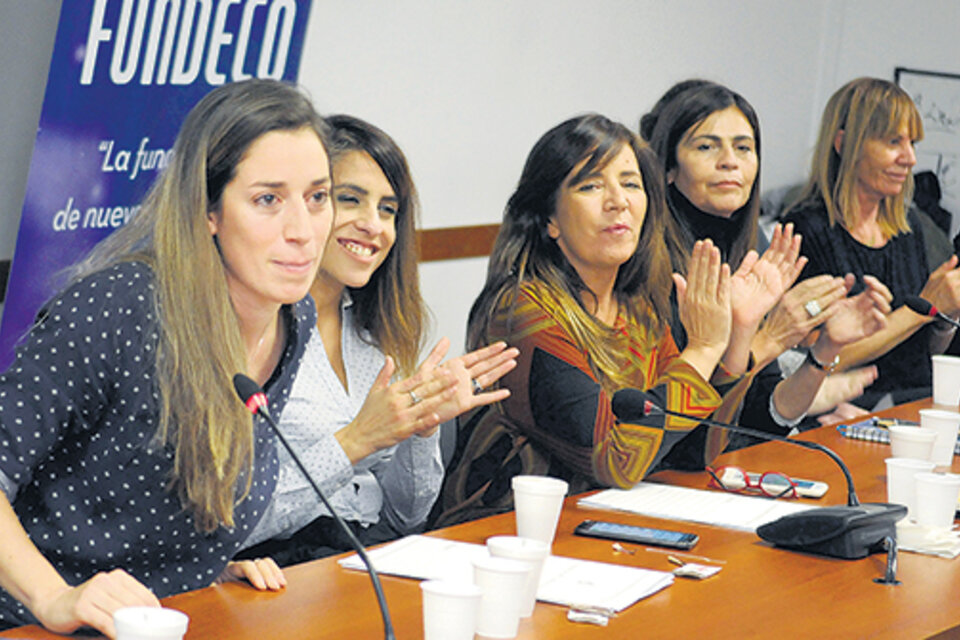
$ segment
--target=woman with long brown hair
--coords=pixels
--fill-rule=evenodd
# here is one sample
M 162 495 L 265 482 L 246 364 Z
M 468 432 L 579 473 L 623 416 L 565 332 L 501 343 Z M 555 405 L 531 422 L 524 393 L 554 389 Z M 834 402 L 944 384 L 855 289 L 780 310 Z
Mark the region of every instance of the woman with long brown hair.
M 838 403 L 860 395 L 876 376 L 874 367 L 828 376 L 827 366 L 843 346 L 882 328 L 882 313 L 888 311 L 887 292 L 877 280 L 867 278 L 874 288 L 859 298 L 845 298 L 851 281 L 829 275 L 817 276 L 791 287 L 807 261 L 800 256 L 801 236 L 792 234 L 793 225 L 776 226 L 768 249 L 757 240 L 760 200 L 761 139 L 758 114 L 744 97 L 723 85 L 703 80 L 688 80 L 673 86 L 641 120 L 641 128 L 658 157 L 667 180 L 667 201 L 674 233 L 668 234 L 672 263 L 681 273 L 694 241 L 711 238 L 734 268 L 732 304 L 733 329 L 724 362 L 731 370 L 743 372 L 751 361 L 764 368 L 748 390 L 739 419 L 743 425 L 783 434 L 801 422 L 807 412 L 820 413 L 832 410 Z M 812 336 L 806 362 L 788 376 L 783 376 L 774 359 L 804 339 L 818 326 L 825 329 Z M 678 347 L 687 344 L 683 329 L 674 312 L 671 328 Z M 802 308 L 812 298 L 822 311 L 814 318 Z M 741 444 L 756 441 L 735 435 L 734 440 Z
M 666 213 L 662 179 L 653 154 L 634 133 L 600 115 L 592 114 L 569 119 L 544 134 L 528 156 L 519 184 L 509 201 L 489 264 L 486 285 L 472 307 L 467 334 L 470 346 L 501 338 L 521 349 L 517 367 L 503 378 L 511 396 L 488 411 L 479 410 L 461 422 L 457 449 L 436 510 L 436 524 L 444 525 L 511 508 L 510 478 L 519 473 L 547 474 L 568 480 L 572 493 L 599 485 L 630 487 L 657 468 L 682 463 L 702 466 L 721 450 L 726 440 L 718 430 L 695 429 L 697 422 L 669 417 L 664 423 L 629 424 L 616 421 L 611 408 L 612 393 L 627 386 L 651 391 L 666 408 L 705 418 L 723 405 L 732 411 L 739 403 L 738 386 L 724 400 L 711 381 L 725 391 L 737 380 L 717 367 L 730 335 L 730 271 L 710 241 L 695 244 L 686 277 L 675 276 L 681 315 L 690 339 L 682 353 L 676 348 L 669 331 L 671 267 L 664 239 Z
M 264 387 L 273 412 L 281 411 L 316 314 L 307 294 L 314 279 L 332 219 L 330 168 L 325 147 L 327 128 L 306 97 L 290 85 L 268 80 L 252 80 L 216 88 L 190 111 L 177 138 L 171 163 L 157 180 L 134 219 L 103 242 L 76 270 L 69 284 L 46 305 L 0 383 L 0 626 L 38 623 L 63 634 L 88 625 L 113 638 L 112 611 L 127 605 L 158 605 L 157 598 L 227 579 L 247 578 L 258 588 L 280 589 L 285 581 L 274 563 L 266 560 L 231 562 L 273 490 L 277 461 L 270 432 L 255 423 L 233 390 L 232 377 L 242 371 Z
M 517 349 L 509 349 L 502 341 L 440 364 L 450 344 L 443 338 L 419 367 L 417 361 L 426 325 L 426 311 L 419 292 L 415 224 L 418 204 L 414 184 L 404 154 L 391 137 L 375 126 L 349 115 L 329 116 L 336 218 L 312 293 L 319 316 L 280 425 L 302 456 L 306 468 L 330 491 L 330 502 L 365 544 L 376 544 L 420 529 L 438 493 L 443 475 L 437 425 L 465 411 L 509 397 L 507 389 L 479 392 L 514 366 Z M 270 556 L 285 565 L 344 551 L 351 547 L 292 460 L 281 451 L 281 470 L 277 490 L 266 515 L 248 541 L 243 557 Z

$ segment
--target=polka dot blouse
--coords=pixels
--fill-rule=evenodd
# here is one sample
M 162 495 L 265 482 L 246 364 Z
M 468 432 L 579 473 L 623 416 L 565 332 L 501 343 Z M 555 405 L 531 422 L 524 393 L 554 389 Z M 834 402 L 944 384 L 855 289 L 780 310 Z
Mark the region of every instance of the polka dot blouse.
M 77 585 L 99 571 L 122 567 L 160 597 L 209 585 L 220 573 L 259 520 L 276 484 L 278 458 L 268 426 L 257 423 L 254 474 L 250 494 L 235 509 L 235 528 L 220 528 L 208 535 L 197 533 L 192 517 L 165 488 L 173 461 L 173 449 L 153 450 L 147 446 L 157 427 L 160 400 L 153 384 L 158 333 L 152 270 L 141 262 L 128 262 L 100 271 L 70 286 L 48 305 L 42 318 L 19 348 L 13 365 L 0 378 L 0 486 L 11 496 L 14 509 L 34 544 L 70 584 Z M 310 297 L 284 310 L 288 341 L 279 365 L 266 389 L 273 415 L 280 415 L 316 314 Z M 25 608 L 0 589 L 0 620 L 14 625 L 36 622 Z

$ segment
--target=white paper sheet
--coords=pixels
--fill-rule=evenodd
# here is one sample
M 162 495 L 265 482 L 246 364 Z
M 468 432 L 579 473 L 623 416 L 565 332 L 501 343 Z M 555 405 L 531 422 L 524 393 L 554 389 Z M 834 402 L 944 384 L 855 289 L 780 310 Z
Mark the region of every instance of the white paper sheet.
M 628 490 L 609 489 L 578 500 L 578 506 L 585 507 L 621 511 L 667 519 L 693 522 L 753 532 L 761 525 L 786 515 L 818 507 L 782 499 L 775 500 L 766 498 L 746 496 L 720 491 L 710 491 L 653 483 L 642 482 Z
M 537 595 L 538 600 L 567 606 L 572 605 L 603 607 L 621 611 L 634 603 L 672 584 L 674 578 L 672 573 L 550 555 L 545 562 Z M 419 579 L 443 579 L 458 580 L 473 583 L 472 558 L 487 556 L 486 546 L 423 536 L 413 535 L 368 552 L 372 564 L 379 573 Z M 363 562 L 354 554 L 338 561 L 346 569 L 365 570 Z

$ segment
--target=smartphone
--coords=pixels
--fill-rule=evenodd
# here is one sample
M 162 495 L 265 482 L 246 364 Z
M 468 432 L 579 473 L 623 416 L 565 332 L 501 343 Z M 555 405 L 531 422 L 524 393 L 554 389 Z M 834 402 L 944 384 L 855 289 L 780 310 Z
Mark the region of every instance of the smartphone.
M 699 536 L 695 534 L 670 530 L 658 529 L 604 521 L 584 520 L 573 530 L 576 535 L 609 539 L 639 544 L 646 544 L 681 549 L 691 549 L 699 540 Z

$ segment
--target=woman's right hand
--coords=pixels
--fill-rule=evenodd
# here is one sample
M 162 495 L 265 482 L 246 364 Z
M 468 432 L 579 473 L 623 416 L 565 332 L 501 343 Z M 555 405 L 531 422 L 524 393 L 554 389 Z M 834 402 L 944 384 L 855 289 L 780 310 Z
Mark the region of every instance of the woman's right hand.
M 77 587 L 65 586 L 50 594 L 42 601 L 32 604 L 31 611 L 44 627 L 56 633 L 68 634 L 82 627 L 92 627 L 110 638 L 116 637 L 112 614 L 120 608 L 134 606 L 160 607 L 160 603 L 151 591 L 121 568 L 96 574 Z
M 725 351 L 731 334 L 731 273 L 728 265 L 721 262 L 720 251 L 709 239 L 695 243 L 688 265 L 687 278 L 675 273 L 673 277 L 676 286 L 680 319 L 687 334 L 687 346 L 684 350 L 684 356 L 700 373 L 706 379 L 710 378 L 713 370 Z

